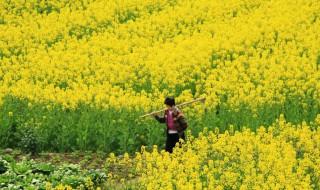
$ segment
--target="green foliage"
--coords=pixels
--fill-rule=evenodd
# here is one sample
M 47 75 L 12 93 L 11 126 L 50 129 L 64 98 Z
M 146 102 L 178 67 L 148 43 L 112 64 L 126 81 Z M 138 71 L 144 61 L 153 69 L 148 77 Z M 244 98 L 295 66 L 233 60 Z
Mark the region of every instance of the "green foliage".
M 106 180 L 106 174 L 99 170 L 81 170 L 80 165 L 68 164 L 64 164 L 58 167 L 53 165 L 49 163 L 38 163 L 33 160 L 28 160 L 25 156 L 20 162 L 16 162 L 9 156 L 0 156 L 0 189 L 45 189 L 47 181 L 51 183 L 53 187 L 60 185 L 60 184 L 72 186 L 75 189 L 81 185 L 86 186 L 87 179 L 90 178 L 94 182 L 93 187 L 95 188 L 104 184 Z
M 39 147 L 38 148 L 39 141 L 39 139 L 38 136 L 41 135 L 36 132 L 35 124 L 31 123 L 28 122 L 23 125 L 22 124 L 21 135 L 21 147 L 25 152 L 34 154 L 38 153 Z
M 152 117 L 142 119 L 139 117 L 145 113 L 140 110 L 129 110 L 125 109 L 119 110 L 112 108 L 105 110 L 98 108 L 93 108 L 81 102 L 76 109 L 62 109 L 62 105 L 56 105 L 48 103 L 44 104 L 39 104 L 23 99 L 7 96 L 4 103 L 0 108 L 0 119 L 2 122 L 2 130 L 0 130 L 0 145 L 3 149 L 8 147 L 17 148 L 21 148 L 23 151 L 35 154 L 42 151 L 50 152 L 81 151 L 100 151 L 106 154 L 113 152 L 117 154 L 121 154 L 126 152 L 133 154 L 140 149 L 142 145 L 149 147 L 156 145 L 163 149 L 165 139 L 164 124 L 160 124 Z M 319 102 L 314 102 L 311 97 L 302 98 L 297 96 L 287 98 L 283 105 L 272 105 L 266 104 L 262 105 L 255 110 L 251 110 L 248 105 L 243 104 L 236 108 L 230 108 L 227 98 L 222 98 L 219 106 L 211 110 L 206 110 L 204 115 L 199 118 L 196 113 L 193 118 L 186 115 L 192 135 L 196 137 L 199 132 L 206 126 L 212 126 L 211 130 L 218 127 L 220 132 L 224 132 L 232 124 L 235 130 L 240 130 L 244 126 L 254 131 L 259 126 L 269 127 L 280 113 L 284 114 L 286 120 L 294 124 L 300 123 L 304 120 L 307 122 L 313 121 L 320 110 Z M 8 112 L 13 112 L 13 117 L 8 117 Z
M 53 171 L 54 173 L 55 167 L 55 166 L 49 163 L 38 163 L 40 164 L 35 164 L 33 167 L 33 172 L 36 173 L 41 173 L 46 175 L 50 175 Z
M 2 160 L 1 158 L 0 163 L 0 174 L 5 173 L 8 169 L 8 162 L 6 160 Z

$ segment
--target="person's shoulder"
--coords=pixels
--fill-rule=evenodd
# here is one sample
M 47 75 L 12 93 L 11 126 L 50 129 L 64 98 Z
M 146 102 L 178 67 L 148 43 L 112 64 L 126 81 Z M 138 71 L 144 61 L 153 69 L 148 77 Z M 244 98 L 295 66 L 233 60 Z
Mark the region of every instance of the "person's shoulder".
M 178 107 L 174 107 L 176 108 L 173 110 L 173 112 L 175 115 L 182 114 L 182 112 Z

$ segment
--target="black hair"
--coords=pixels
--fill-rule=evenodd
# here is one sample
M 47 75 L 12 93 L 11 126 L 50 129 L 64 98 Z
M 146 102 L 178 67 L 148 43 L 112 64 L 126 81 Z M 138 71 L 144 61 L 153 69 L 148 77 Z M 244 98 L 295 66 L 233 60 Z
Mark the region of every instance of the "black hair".
M 167 105 L 171 106 L 175 105 L 175 101 L 174 97 L 168 97 L 166 98 L 164 103 Z

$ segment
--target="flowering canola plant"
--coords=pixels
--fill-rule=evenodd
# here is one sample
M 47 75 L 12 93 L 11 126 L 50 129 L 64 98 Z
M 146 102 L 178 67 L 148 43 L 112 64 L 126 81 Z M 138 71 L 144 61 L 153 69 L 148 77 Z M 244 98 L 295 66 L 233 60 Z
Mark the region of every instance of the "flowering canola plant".
M 262 126 L 255 132 L 250 131 L 250 129 L 243 129 L 243 131 L 233 131 L 232 126 L 224 133 L 216 133 L 205 128 L 198 138 L 195 138 L 189 134 L 186 142 L 179 149 L 178 144 L 171 155 L 167 152 L 161 151 L 155 146 L 153 151 L 149 152 L 142 148 L 142 153 L 136 153 L 136 155 L 132 160 L 128 160 L 127 163 L 135 163 L 135 175 L 137 175 L 137 183 L 126 187 L 134 189 L 319 189 L 320 173 L 320 131 L 319 114 L 316 122 L 317 130 L 312 130 L 305 122 L 298 125 L 293 125 L 285 120 L 284 116 L 281 115 L 268 129 Z
M 61 104 L 66 108 L 75 109 L 80 101 L 93 106 L 134 109 L 144 104 L 144 111 L 150 111 L 155 101 L 158 107 L 162 104 L 162 100 L 153 100 L 170 94 L 176 95 L 179 100 L 184 101 L 194 97 L 205 96 L 210 100 L 209 108 L 216 106 L 224 95 L 228 98 L 226 103 L 235 108 L 242 104 L 247 104 L 253 109 L 264 103 L 282 105 L 289 96 L 298 96 L 307 101 L 311 100 L 319 102 L 320 88 L 319 84 L 320 44 L 318 33 L 319 29 L 319 2 L 311 0 L 296 0 L 292 2 L 271 0 L 267 1 L 260 0 L 252 2 L 244 0 L 230 1 L 159 1 L 97 1 L 93 0 L 53 1 L 13 1 L 2 1 L 0 10 L 1 14 L 0 53 L 1 62 L 0 73 L 1 82 L 0 98 L 9 95 L 40 102 L 52 102 Z
M 163 108 L 163 99 L 167 96 L 174 96 L 179 103 L 206 96 L 205 111 L 202 104 L 194 104 L 183 108 L 183 112 L 187 118 L 193 133 L 201 132 L 204 126 L 218 126 L 222 133 L 232 124 L 236 131 L 246 126 L 254 132 L 260 125 L 269 126 L 279 114 L 284 114 L 289 121 L 296 125 L 304 120 L 308 122 L 315 119 L 320 110 L 320 74 L 319 70 L 320 60 L 320 2 L 315 0 L 257 0 L 253 1 L 243 0 L 212 1 L 202 0 L 116 0 L 112 1 L 92 0 L 62 0 L 58 1 L 34 0 L 23 1 L 17 0 L 2 0 L 0 4 L 0 118 L 0 145 L 6 147 L 18 147 L 25 130 L 31 127 L 36 139 L 34 149 L 52 151 L 89 150 L 117 151 L 121 153 L 128 151 L 133 152 L 143 145 L 150 145 L 163 143 L 160 134 L 163 130 L 154 126 L 150 119 L 142 120 L 137 119 L 140 115 Z

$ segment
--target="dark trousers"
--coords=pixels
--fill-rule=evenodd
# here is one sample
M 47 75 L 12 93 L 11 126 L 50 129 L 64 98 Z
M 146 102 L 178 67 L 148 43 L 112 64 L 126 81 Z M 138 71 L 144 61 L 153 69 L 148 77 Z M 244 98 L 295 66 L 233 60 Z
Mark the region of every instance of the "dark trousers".
M 165 150 L 166 151 L 170 153 L 172 153 L 174 146 L 175 148 L 176 143 L 180 142 L 179 141 L 179 137 L 178 133 L 172 134 L 167 133 L 166 143 Z M 184 131 L 181 136 L 181 139 L 185 140 L 185 138 Z

